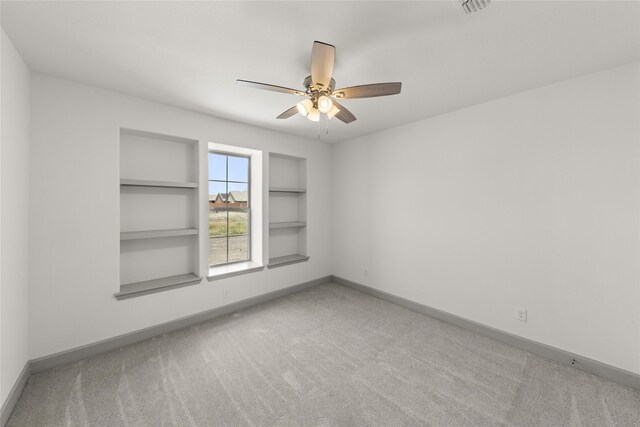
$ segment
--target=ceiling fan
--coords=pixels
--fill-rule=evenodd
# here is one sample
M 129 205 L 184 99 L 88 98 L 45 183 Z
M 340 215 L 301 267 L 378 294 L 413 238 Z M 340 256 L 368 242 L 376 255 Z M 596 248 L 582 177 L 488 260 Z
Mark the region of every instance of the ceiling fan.
M 311 75 L 305 78 L 303 84 L 306 90 L 298 90 L 290 88 L 240 79 L 236 80 L 236 84 L 254 88 L 302 96 L 307 98 L 278 116 L 277 119 L 287 119 L 298 113 L 315 122 L 319 121 L 321 114 L 326 114 L 328 119 L 335 117 L 347 124 L 356 120 L 355 116 L 342 105 L 338 103 L 336 99 L 345 99 L 366 98 L 399 94 L 401 90 L 402 83 L 398 82 L 378 83 L 335 89 L 335 81 L 332 77 L 335 59 L 335 46 L 326 43 L 314 41 L 311 56 Z

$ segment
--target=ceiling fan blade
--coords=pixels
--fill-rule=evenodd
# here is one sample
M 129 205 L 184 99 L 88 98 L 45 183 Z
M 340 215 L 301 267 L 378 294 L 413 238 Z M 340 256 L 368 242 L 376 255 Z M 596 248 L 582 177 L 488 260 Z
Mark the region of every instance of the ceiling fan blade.
M 335 59 L 335 46 L 317 41 L 315 41 L 313 45 L 311 59 L 311 79 L 313 84 L 318 86 L 320 85 L 325 89 L 329 87 L 331 81 Z
M 339 99 L 345 99 L 366 98 L 399 94 L 401 91 L 402 82 L 390 82 L 388 83 L 380 83 L 363 85 L 344 88 L 334 90 L 331 95 Z
M 279 119 L 286 119 L 291 117 L 298 113 L 298 109 L 297 106 L 293 106 L 293 107 L 285 111 L 276 118 Z
M 235 82 L 239 85 L 259 89 L 290 94 L 293 94 L 302 96 L 306 96 L 305 92 L 290 88 L 268 84 L 238 79 Z
M 343 122 L 347 124 L 352 122 L 356 120 L 356 117 L 347 109 L 336 101 L 333 101 L 333 103 L 340 111 L 334 116 Z

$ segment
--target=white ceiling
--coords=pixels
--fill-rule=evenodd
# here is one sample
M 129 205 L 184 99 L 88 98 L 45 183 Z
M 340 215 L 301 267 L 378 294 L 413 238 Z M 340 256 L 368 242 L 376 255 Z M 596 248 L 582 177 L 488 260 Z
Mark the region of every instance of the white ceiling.
M 303 80 L 309 73 L 310 52 L 314 39 L 336 45 L 337 55 L 334 76 L 338 87 L 389 81 L 403 81 L 402 94 L 391 97 L 342 101 L 359 119 L 348 125 L 332 119 L 329 136 L 322 135 L 324 141 L 336 142 L 625 63 L 640 60 L 640 3 L 611 1 L 527 2 L 495 1 L 481 13 L 465 15 L 455 0 L 435 2 L 106 2 L 1 2 L 1 24 L 32 70 L 287 133 L 316 138 L 317 125 L 298 115 L 284 121 L 274 117 L 294 105 L 300 97 L 235 86 L 236 77 L 301 89 Z

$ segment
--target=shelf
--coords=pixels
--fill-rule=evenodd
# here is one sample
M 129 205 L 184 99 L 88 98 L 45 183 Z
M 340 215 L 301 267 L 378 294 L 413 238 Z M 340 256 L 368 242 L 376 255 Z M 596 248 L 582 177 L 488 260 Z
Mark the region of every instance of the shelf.
M 294 188 L 276 187 L 272 187 L 268 190 L 273 193 L 306 193 L 306 188 Z
M 194 228 L 188 228 L 184 229 L 175 229 L 153 230 L 122 232 L 120 234 L 120 241 L 126 240 L 145 239 L 153 238 L 170 237 L 178 236 L 195 235 L 198 233 L 198 230 Z
M 120 179 L 120 186 L 152 187 L 177 188 L 198 188 L 198 183 L 194 182 L 183 182 L 163 181 L 147 180 L 125 179 Z
M 268 212 L 269 216 L 268 253 L 269 260 L 267 265 L 269 269 L 307 261 L 309 257 L 301 254 L 307 254 L 307 233 L 308 229 L 307 218 L 307 159 L 278 153 L 269 153 L 269 199 Z M 285 256 L 278 255 L 290 254 Z
M 117 300 L 125 299 L 162 291 L 199 283 L 202 278 L 193 273 L 179 275 L 126 284 L 120 286 L 120 292 L 114 295 Z
M 279 257 L 269 259 L 268 268 L 273 268 L 291 264 L 308 261 L 307 260 L 311 257 L 307 256 L 298 254 L 293 254 L 295 255 L 290 255 Z
M 202 279 L 199 274 L 200 243 L 198 225 L 195 221 L 200 206 L 198 169 L 200 141 L 150 132 L 120 128 L 119 154 L 120 230 L 120 253 L 119 290 L 114 295 L 117 300 L 126 299 L 201 283 Z
M 307 226 L 306 222 L 300 221 L 289 221 L 287 222 L 273 222 L 269 223 L 269 229 L 286 228 L 298 228 Z

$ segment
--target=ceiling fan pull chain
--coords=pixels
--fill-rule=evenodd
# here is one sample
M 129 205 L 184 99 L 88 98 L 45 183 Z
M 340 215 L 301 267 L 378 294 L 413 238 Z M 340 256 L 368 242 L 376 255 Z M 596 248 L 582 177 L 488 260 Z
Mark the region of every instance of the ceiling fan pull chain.
M 317 123 L 317 139 L 320 140 L 320 120 L 318 120 Z
M 325 116 L 325 132 L 328 136 L 328 128 L 329 118 L 326 114 Z

